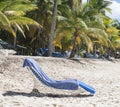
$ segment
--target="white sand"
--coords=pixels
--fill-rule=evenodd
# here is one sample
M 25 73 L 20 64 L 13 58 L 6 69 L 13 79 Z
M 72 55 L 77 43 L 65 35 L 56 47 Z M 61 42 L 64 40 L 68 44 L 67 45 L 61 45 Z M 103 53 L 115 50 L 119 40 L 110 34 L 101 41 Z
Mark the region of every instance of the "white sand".
M 42 84 L 37 80 L 34 80 L 34 78 L 30 71 L 29 71 L 25 68 L 22 67 L 24 59 L 27 57 L 25 56 L 0 56 L 0 107 L 119 107 L 120 105 L 120 60 L 116 60 L 112 62 L 110 61 L 98 59 L 82 59 L 82 58 L 76 61 L 74 60 L 64 59 L 60 58 L 42 57 L 31 57 L 33 58 L 37 61 L 45 73 L 51 77 L 57 80 L 61 80 L 69 78 L 74 78 L 84 82 L 92 86 L 96 89 L 96 93 L 94 96 L 90 96 L 90 94 L 86 91 L 81 88 L 79 90 L 75 91 L 69 91 L 61 90 L 50 88 Z M 39 92 L 35 91 L 31 92 L 33 88 L 37 88 Z

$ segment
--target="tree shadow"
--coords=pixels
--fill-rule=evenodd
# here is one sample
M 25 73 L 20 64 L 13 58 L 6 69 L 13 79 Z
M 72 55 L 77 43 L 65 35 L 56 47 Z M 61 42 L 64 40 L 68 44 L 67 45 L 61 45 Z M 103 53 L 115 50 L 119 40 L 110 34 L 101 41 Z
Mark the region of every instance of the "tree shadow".
M 19 92 L 8 91 L 4 93 L 3 96 L 21 96 L 34 97 L 44 97 L 57 98 L 63 98 L 67 97 L 65 98 L 72 97 L 84 98 L 87 97 L 92 97 L 93 95 L 88 94 L 90 95 L 86 94 L 76 94 L 70 95 L 60 94 L 46 93 L 34 92 L 32 91 L 31 93 Z

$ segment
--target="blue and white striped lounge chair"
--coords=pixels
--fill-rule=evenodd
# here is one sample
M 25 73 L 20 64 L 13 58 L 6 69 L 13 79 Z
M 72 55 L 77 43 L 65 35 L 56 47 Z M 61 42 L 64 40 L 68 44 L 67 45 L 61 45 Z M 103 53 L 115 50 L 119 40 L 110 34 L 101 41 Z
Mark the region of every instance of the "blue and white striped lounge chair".
M 78 90 L 79 88 L 80 87 L 81 87 L 92 94 L 93 96 L 95 93 L 95 89 L 92 87 L 76 79 L 72 79 L 62 80 L 60 81 L 52 79 L 45 74 L 42 69 L 41 69 L 36 61 L 30 58 L 28 58 L 24 60 L 24 62 L 23 67 L 27 66 L 32 72 L 36 77 L 37 78 L 44 84 L 50 87 L 52 87 L 57 89 L 72 90 Z

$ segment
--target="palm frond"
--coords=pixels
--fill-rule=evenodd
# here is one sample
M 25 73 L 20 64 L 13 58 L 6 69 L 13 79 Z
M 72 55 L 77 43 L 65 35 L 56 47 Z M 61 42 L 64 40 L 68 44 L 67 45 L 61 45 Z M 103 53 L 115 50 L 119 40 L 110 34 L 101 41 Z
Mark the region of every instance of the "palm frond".
M 20 10 L 24 12 L 25 14 L 25 12 L 33 10 L 37 8 L 37 7 L 30 2 L 30 0 L 5 0 L 0 2 L 1 6 L 0 10 L 1 8 L 1 11 L 10 11 L 8 10 L 19 11 Z
M 25 37 L 26 37 L 23 30 L 20 26 L 19 24 L 18 26 L 17 22 L 15 25 L 20 32 L 21 32 L 25 39 Z
M 93 51 L 93 43 L 91 39 L 85 34 L 84 33 L 80 35 L 81 38 L 84 44 L 85 43 L 87 46 L 88 52 Z
M 8 16 L 12 15 L 15 16 L 21 16 L 25 15 L 25 12 L 24 12 L 20 10 L 16 11 L 17 10 L 13 11 L 15 10 L 8 10 L 10 11 L 5 11 L 4 14 Z
M 41 27 L 43 27 L 41 25 L 32 19 L 25 17 L 9 17 L 10 23 L 12 25 L 16 24 L 16 23 L 20 25 L 27 25 L 25 24 L 31 25 L 35 25 Z
M 4 25 L 6 25 L 10 26 L 10 23 L 7 17 L 0 11 L 0 22 Z
M 4 29 L 11 33 L 14 37 L 16 37 L 16 33 L 15 32 L 12 28 L 13 27 L 7 26 L 3 26 L 2 29 Z
M 8 31 L 15 37 L 16 37 L 16 35 L 10 24 L 10 22 L 6 16 L 0 11 L 0 28 L 4 29 Z
M 99 40 L 99 42 L 103 45 L 108 46 L 108 37 L 107 33 L 103 30 L 98 28 L 89 28 L 88 33 L 88 35 L 95 38 Z

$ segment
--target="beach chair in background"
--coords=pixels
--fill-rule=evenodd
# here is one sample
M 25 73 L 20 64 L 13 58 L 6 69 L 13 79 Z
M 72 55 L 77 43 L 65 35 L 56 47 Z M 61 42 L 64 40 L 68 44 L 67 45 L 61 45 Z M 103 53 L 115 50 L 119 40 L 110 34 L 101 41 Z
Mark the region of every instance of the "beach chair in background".
M 34 74 L 37 79 L 38 79 L 44 84 L 50 87 L 56 88 L 57 89 L 72 90 L 78 90 L 79 88 L 80 87 L 81 87 L 92 94 L 93 96 L 95 93 L 95 89 L 92 87 L 76 79 L 72 79 L 62 80 L 60 81 L 52 79 L 45 74 L 36 61 L 30 58 L 28 58 L 24 60 L 24 62 L 23 67 L 27 66 L 32 72 Z
M 42 56 L 48 56 L 48 49 L 46 48 L 39 48 L 37 51 L 37 55 Z
M 48 48 L 41 48 L 37 49 L 37 55 L 40 56 L 48 56 Z M 60 52 L 52 52 L 52 56 L 55 57 L 65 57 L 65 55 Z

